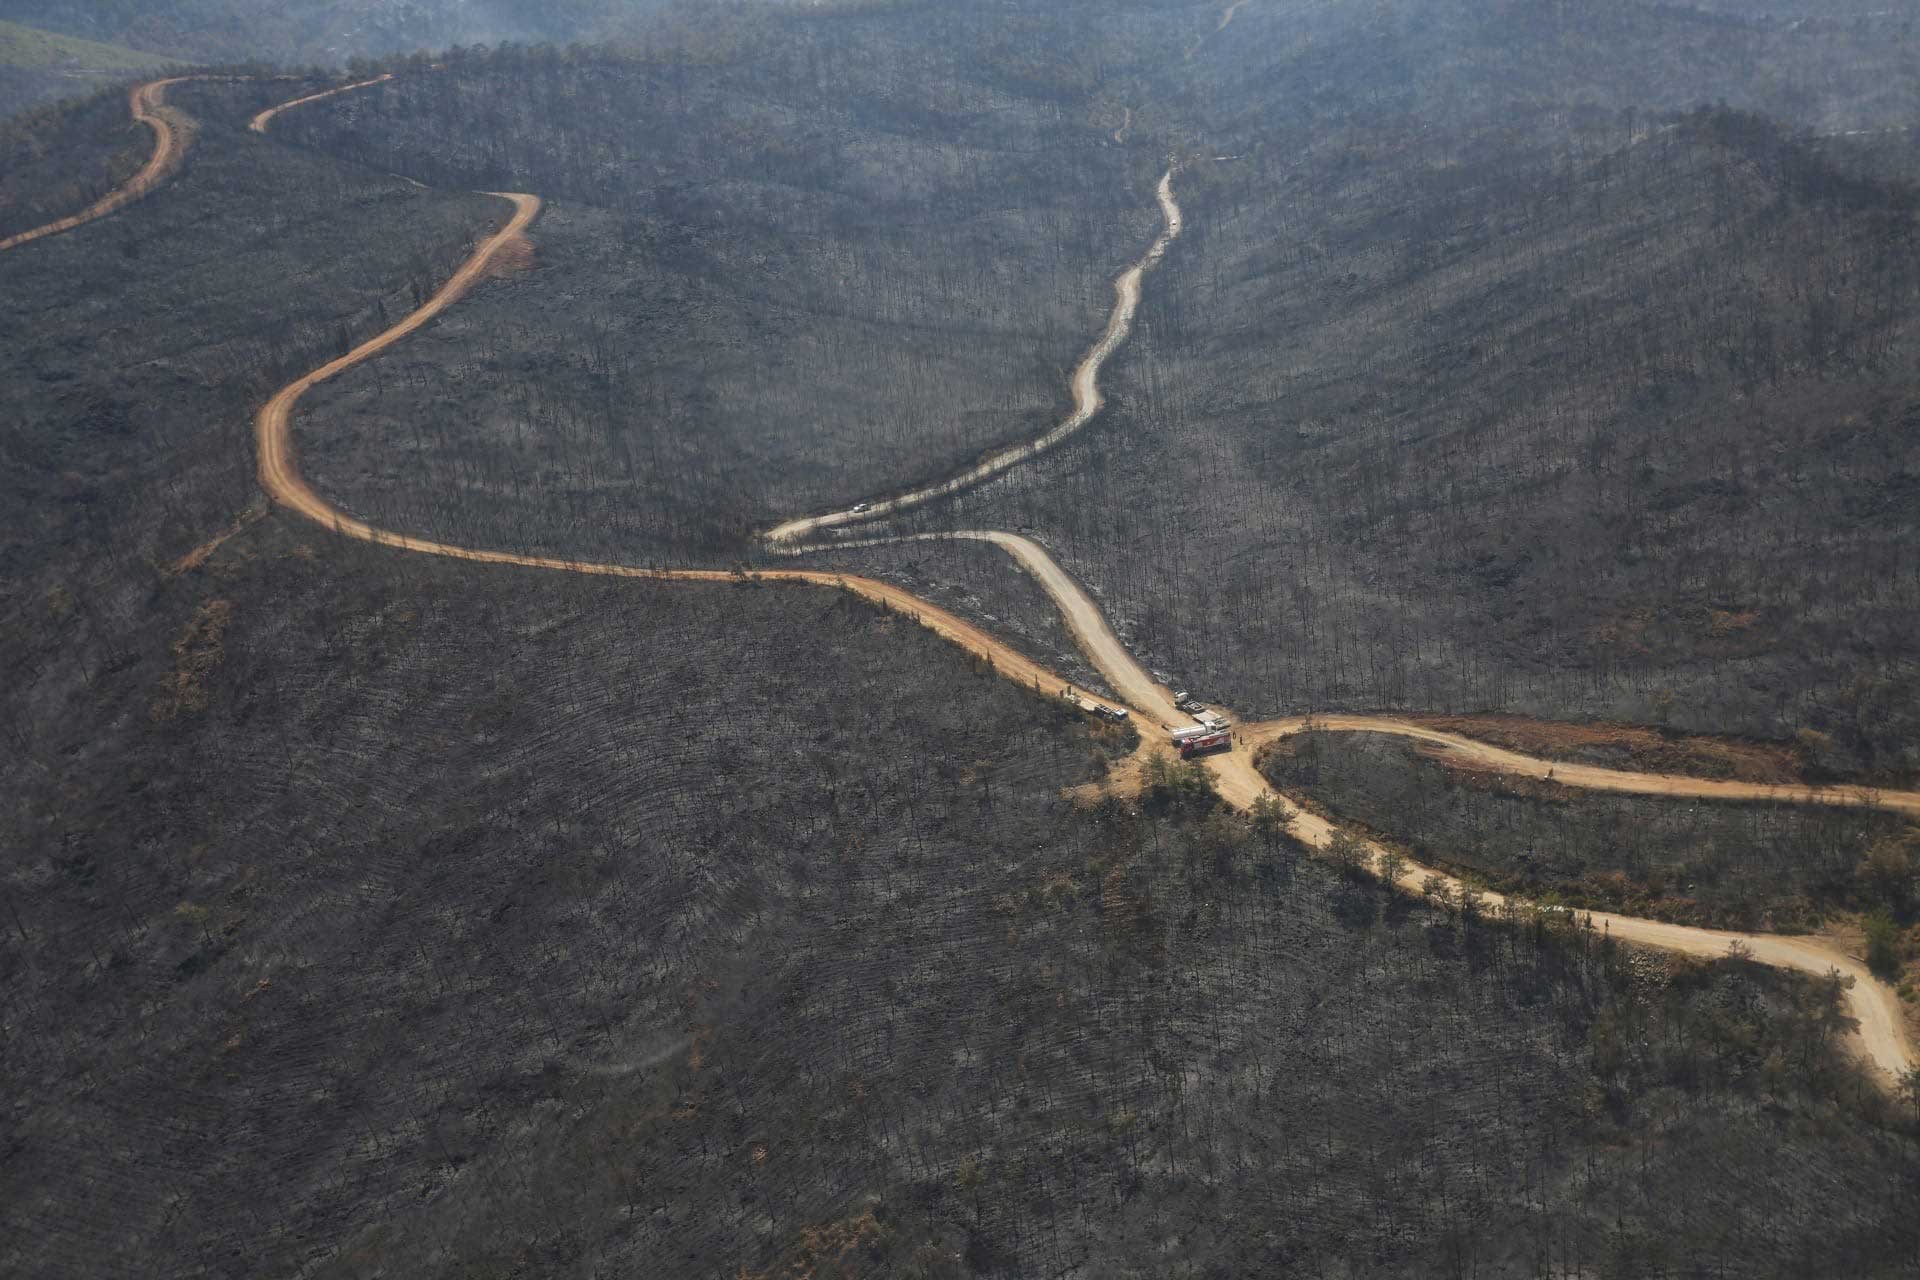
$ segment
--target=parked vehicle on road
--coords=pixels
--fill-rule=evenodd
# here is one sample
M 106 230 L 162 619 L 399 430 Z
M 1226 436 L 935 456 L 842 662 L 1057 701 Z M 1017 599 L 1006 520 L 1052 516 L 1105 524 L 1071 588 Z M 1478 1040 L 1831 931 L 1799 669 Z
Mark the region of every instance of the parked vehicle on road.
M 1222 749 L 1232 749 L 1231 732 L 1223 731 L 1209 731 L 1197 737 L 1188 738 L 1180 744 L 1179 751 L 1182 760 L 1189 760 L 1198 755 Z

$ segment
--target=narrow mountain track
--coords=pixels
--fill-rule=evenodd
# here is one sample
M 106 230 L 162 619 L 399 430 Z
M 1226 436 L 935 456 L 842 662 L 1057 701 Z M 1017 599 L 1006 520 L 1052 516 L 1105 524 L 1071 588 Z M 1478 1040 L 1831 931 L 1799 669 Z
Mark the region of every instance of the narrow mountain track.
M 1182 229 L 1182 212 L 1172 192 L 1173 169 L 1169 169 L 1156 186 L 1156 195 L 1164 227 L 1140 260 L 1117 278 L 1114 285 L 1116 301 L 1104 332 L 1076 367 L 1070 379 L 1073 409 L 1063 421 L 1037 438 L 1001 450 L 945 481 L 835 512 L 786 521 L 763 535 L 772 544 L 792 543 L 803 537 L 837 526 L 877 520 L 973 487 L 1053 448 L 1085 427 L 1105 404 L 1098 382 L 1100 370 L 1130 333 L 1146 271 L 1159 262 Z
M 188 120 L 165 105 L 166 89 L 175 84 L 214 77 L 184 76 L 152 81 L 137 85 L 129 92 L 129 107 L 133 120 L 146 126 L 154 135 L 154 153 L 138 172 L 111 192 L 79 212 L 0 240 L 0 252 L 74 229 L 107 216 L 148 195 L 178 170 L 190 142 L 192 129 Z
M 476 549 L 381 530 L 326 502 L 301 477 L 291 436 L 291 413 L 308 389 L 382 352 L 436 318 L 488 276 L 501 255 L 525 252 L 524 234 L 541 210 L 539 197 L 518 193 L 492 193 L 511 203 L 512 214 L 426 303 L 398 324 L 283 388 L 257 413 L 255 430 L 260 484 L 276 502 L 341 534 L 383 546 L 464 561 L 571 573 L 672 582 L 794 583 L 841 588 L 897 610 L 990 663 L 997 673 L 1043 691 L 1072 683 L 959 617 L 890 584 L 866 577 L 800 570 L 666 570 Z M 1845 995 L 1866 1058 L 1895 1079 L 1914 1063 L 1897 997 L 1854 960 L 1815 940 L 1700 929 L 1601 913 L 1582 916 L 1617 939 L 1695 955 L 1722 956 L 1737 943 L 1756 961 L 1823 975 L 1833 971 L 1852 981 Z M 787 522 L 765 534 L 770 549 L 785 555 L 903 540 L 890 538 L 797 545 L 802 534 L 914 506 L 1006 469 L 1085 425 L 1099 408 L 1098 370 L 1128 335 L 1139 300 L 1140 279 L 1182 227 L 1168 172 L 1157 188 L 1166 228 L 1145 257 L 1116 282 L 1116 305 L 1103 336 L 1074 372 L 1074 414 L 1040 440 L 1006 451 L 955 480 L 856 509 Z M 1530 775 L 1551 768 L 1557 781 L 1642 793 L 1805 802 L 1907 804 L 1913 793 L 1871 793 L 1853 788 L 1793 789 L 1554 764 L 1388 717 L 1317 717 L 1315 727 L 1339 720 L 1356 731 L 1397 732 L 1466 754 L 1484 767 Z M 1142 721 L 1170 728 L 1185 722 L 1168 691 L 1128 653 L 1093 600 L 1038 543 L 1019 535 L 991 530 L 914 536 L 988 542 L 1001 547 L 1028 571 L 1056 604 L 1077 642 L 1126 705 Z M 1241 811 L 1272 803 L 1291 836 L 1322 849 L 1334 840 L 1335 826 L 1273 790 L 1253 765 L 1253 746 L 1307 728 L 1305 719 L 1243 726 L 1232 752 L 1208 760 L 1221 798 Z M 1418 893 L 1432 880 L 1457 894 L 1466 886 L 1427 867 L 1411 866 L 1395 879 L 1399 887 Z M 1481 900 L 1490 909 L 1535 909 L 1523 901 L 1483 893 Z M 1113 710 L 1120 704 L 1087 697 L 1085 704 Z M 1757 794 L 1733 795 L 1724 788 L 1750 788 Z
M 250 78 L 212 74 L 176 76 L 135 85 L 128 95 L 132 120 L 146 126 L 154 135 L 154 153 L 136 174 L 97 201 L 74 214 L 0 240 L 0 252 L 95 222 L 149 195 L 178 172 L 191 145 L 194 127 L 190 118 L 166 104 L 166 91 L 173 85 L 191 82 L 233 82 Z M 392 80 L 392 72 L 371 79 L 311 94 L 258 113 L 249 122 L 250 130 L 264 134 L 273 117 L 292 108 Z
M 1849 984 L 1843 994 L 1848 1012 L 1857 1024 L 1856 1047 L 1864 1059 L 1884 1075 L 1883 1083 L 1893 1086 L 1916 1062 L 1907 1033 L 1901 1003 L 1895 992 L 1875 978 L 1865 965 L 1820 941 L 1808 938 L 1711 930 L 1601 912 L 1580 912 L 1573 918 L 1621 942 L 1654 947 L 1702 958 L 1726 958 L 1737 945 L 1751 960 L 1820 977 L 1836 972 Z M 1322 850 L 1332 843 L 1338 828 L 1272 789 L 1254 765 L 1250 751 L 1238 747 L 1232 754 L 1209 761 L 1221 797 L 1239 809 L 1249 810 L 1265 796 L 1278 805 L 1283 826 L 1295 839 Z M 1467 887 L 1455 877 L 1409 861 L 1393 883 L 1410 894 L 1424 894 L 1430 880 L 1457 898 Z M 1483 910 L 1492 914 L 1510 909 L 1523 913 L 1540 910 L 1535 903 L 1486 891 L 1478 896 Z M 1368 842 L 1375 857 L 1385 851 Z
M 391 81 L 395 78 L 392 72 L 368 79 L 304 96 L 259 112 L 249 120 L 249 131 L 265 134 L 273 120 L 282 113 L 308 104 Z
M 869 538 L 784 548 L 782 553 L 792 555 L 925 541 L 972 541 L 989 543 L 1003 549 L 1035 579 L 1061 613 L 1077 645 L 1103 675 L 1124 704 L 1145 722 L 1169 730 L 1192 725 L 1193 719 L 1175 707 L 1171 691 L 1160 685 L 1134 660 L 1108 624 L 1100 607 L 1038 543 L 1022 535 L 998 531 L 964 530 Z

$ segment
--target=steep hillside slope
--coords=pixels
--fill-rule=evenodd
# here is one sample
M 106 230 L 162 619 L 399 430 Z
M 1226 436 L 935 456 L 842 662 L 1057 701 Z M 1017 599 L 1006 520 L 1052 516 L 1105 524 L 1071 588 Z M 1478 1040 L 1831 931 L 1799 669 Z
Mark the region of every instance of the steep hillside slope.
M 1820 132 L 1911 123 L 1920 101 L 1920 22 L 1909 4 L 1870 5 L 1866 13 L 1844 14 L 1831 5 L 1801 6 L 1789 13 L 1769 4 L 1731 0 L 1718 10 L 1661 0 L 1589 0 L 1581 5 L 1515 0 L 1252 0 L 1238 10 L 1230 29 L 1200 38 L 1188 58 L 1161 66 L 1149 83 L 1216 140 L 1298 127 L 1339 128 L 1416 121 L 1451 127 L 1470 125 L 1519 132 L 1557 128 L 1582 114 L 1659 113 L 1715 104 L 1764 113 Z
M 1756 117 L 1712 112 L 1575 133 L 1545 155 L 1486 134 L 1379 126 L 1191 168 L 1185 182 L 1191 220 L 1113 373 L 1118 405 L 1103 428 L 1031 472 L 955 503 L 953 522 L 1033 526 L 1056 536 L 1082 578 L 1104 585 L 1152 659 L 1251 714 L 1316 708 L 1532 711 L 1787 739 L 1805 729 L 1824 768 L 1899 776 L 1920 768 L 1910 686 L 1917 656 L 1906 620 L 1920 604 L 1912 484 L 1920 469 L 1911 422 L 1920 394 L 1911 321 L 1919 300 L 1913 191 L 1839 173 Z M 1163 531 L 1142 555 L 1140 520 Z
M 117 90 L 97 93 L 87 99 L 48 106 L 0 122 L 0 240 L 49 224 L 87 207 L 139 171 L 153 151 L 152 131 L 130 120 L 127 94 Z
M 7 765 L 9 880 L 7 1091 L 37 1105 L 9 1119 L 4 1270 L 115 1273 L 165 1257 L 168 1275 L 219 1261 L 236 1244 L 249 1272 L 334 1250 L 483 1153 L 541 1132 L 546 1108 L 526 1086 L 547 1077 L 564 1092 L 655 1087 L 649 1063 L 682 1061 L 702 1037 L 700 1003 L 756 991 L 754 956 L 786 951 L 788 926 L 841 899 L 843 874 L 893 893 L 933 871 L 991 863 L 997 842 L 1030 856 L 1032 822 L 1053 825 L 1049 792 L 1089 777 L 1089 745 L 1027 695 L 968 665 L 914 625 L 827 593 L 597 584 L 440 566 L 313 541 L 314 531 L 268 523 L 229 540 L 207 569 L 157 591 L 149 606 L 154 632 Z M 862 693 L 870 671 L 898 664 L 891 695 Z M 401 1131 L 419 1148 L 404 1161 L 381 1157 Z M 787 634 L 836 638 L 805 646 L 778 643 Z M 181 1127 L 210 1106 L 222 1120 Z M 779 904 L 816 899 L 797 919 Z M 76 609 L 55 625 L 84 630 Z
M 164 60 L 145 52 L 70 37 L 8 21 L 0 21 L 0 67 L 54 71 L 88 69 L 101 73 L 144 69 Z
M 1353 821 L 1397 844 L 1420 862 L 1464 873 L 1487 887 L 1572 906 L 1730 929 L 1808 930 L 1845 911 L 1884 909 L 1906 915 L 1919 888 L 1906 850 L 1917 833 L 1894 815 L 1829 808 L 1701 803 L 1668 798 L 1597 795 L 1539 782 L 1518 783 L 1449 769 L 1410 746 L 1366 735 L 1316 734 L 1282 744 L 1266 757 L 1263 770 L 1277 788 L 1312 800 L 1343 821 Z
M 1119 212 L 1163 147 L 1176 150 L 1190 222 L 1113 373 L 1116 405 L 1071 451 L 909 526 L 1033 527 L 1062 547 L 1153 661 L 1253 715 L 1317 707 L 1527 711 L 1802 740 L 1825 771 L 1898 779 L 1914 771 L 1909 617 L 1917 601 L 1910 510 L 1914 194 L 1900 182 L 1831 163 L 1786 124 L 1731 110 L 1666 111 L 1718 95 L 1818 127 L 1895 119 L 1915 101 L 1906 28 L 1780 24 L 1622 1 L 1598 6 L 1246 6 L 1223 33 L 1191 6 L 1120 6 L 1079 54 L 1081 10 L 1021 10 L 1028 56 L 1014 76 L 971 6 L 905 7 L 726 28 L 728 39 L 618 62 L 554 54 L 470 60 L 289 121 L 286 138 L 449 182 L 523 185 L 604 205 L 616 218 L 559 212 L 547 269 L 512 300 L 540 323 L 473 315 L 493 336 L 477 368 L 466 340 L 420 354 L 407 394 L 449 409 L 395 455 L 372 369 L 314 403 L 315 466 L 328 485 L 398 526 L 576 554 L 739 554 L 768 516 L 871 497 L 1047 423 L 1066 354 L 1096 331 L 1061 303 L 1087 308 L 1126 240 Z M 1075 273 L 1020 271 L 1067 253 Z

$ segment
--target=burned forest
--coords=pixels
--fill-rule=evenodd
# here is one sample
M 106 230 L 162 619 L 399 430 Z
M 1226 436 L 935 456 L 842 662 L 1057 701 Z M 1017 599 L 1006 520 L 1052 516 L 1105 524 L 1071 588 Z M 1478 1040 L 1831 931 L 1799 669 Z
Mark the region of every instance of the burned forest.
M 728 0 L 263 4 L 256 0 L 0 1 L 0 1275 L 30 1277 L 1455 1277 L 1913 1277 L 1920 1243 L 1920 4 L 1857 0 L 1798 10 L 1758 0 Z

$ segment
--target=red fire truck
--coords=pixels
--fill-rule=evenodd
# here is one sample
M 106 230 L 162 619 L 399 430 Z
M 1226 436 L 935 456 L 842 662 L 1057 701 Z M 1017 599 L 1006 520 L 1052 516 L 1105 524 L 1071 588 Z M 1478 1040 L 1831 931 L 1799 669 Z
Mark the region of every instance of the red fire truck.
M 1220 749 L 1231 749 L 1231 730 L 1214 730 L 1203 734 L 1184 737 L 1178 741 L 1179 754 L 1183 760 L 1189 760 L 1198 755 Z

